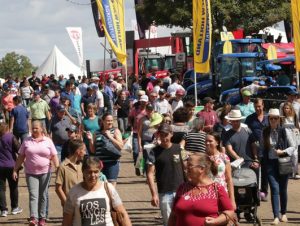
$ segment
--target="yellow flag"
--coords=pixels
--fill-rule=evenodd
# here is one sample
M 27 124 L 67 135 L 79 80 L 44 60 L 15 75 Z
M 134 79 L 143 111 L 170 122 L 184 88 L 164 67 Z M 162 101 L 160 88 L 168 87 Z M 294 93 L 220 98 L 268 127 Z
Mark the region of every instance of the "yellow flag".
M 232 43 L 228 40 L 227 39 L 224 43 L 223 48 L 223 54 L 231 54 L 232 52 Z
M 194 54 L 194 69 L 196 73 L 209 73 L 210 69 L 210 65 L 209 60 L 210 62 L 211 48 L 211 40 L 212 28 L 211 17 L 210 0 L 193 0 L 193 32 Z
M 124 0 L 96 0 L 101 19 L 105 35 L 108 40 L 111 47 L 119 61 L 124 65 L 126 65 L 126 40 L 125 36 L 124 13 Z
M 295 57 L 296 71 L 300 72 L 300 4 L 299 0 L 291 0 L 291 6 L 293 26 L 293 33 L 295 49 Z
M 267 56 L 268 60 L 272 60 L 277 59 L 277 50 L 275 46 L 271 45 L 270 44 L 267 50 Z

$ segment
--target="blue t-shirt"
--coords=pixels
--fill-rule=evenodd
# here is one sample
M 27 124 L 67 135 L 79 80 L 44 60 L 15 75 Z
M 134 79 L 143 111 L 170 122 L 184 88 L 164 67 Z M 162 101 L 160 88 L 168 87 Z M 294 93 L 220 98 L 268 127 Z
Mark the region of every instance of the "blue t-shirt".
M 27 121 L 28 121 L 29 114 L 26 108 L 22 105 L 17 105 L 11 112 L 11 116 L 15 118 L 14 119 L 13 131 L 19 133 L 28 133 L 28 125 Z
M 80 115 L 81 113 L 81 95 L 77 94 L 75 94 L 74 97 L 74 104 L 73 109 L 75 109 Z

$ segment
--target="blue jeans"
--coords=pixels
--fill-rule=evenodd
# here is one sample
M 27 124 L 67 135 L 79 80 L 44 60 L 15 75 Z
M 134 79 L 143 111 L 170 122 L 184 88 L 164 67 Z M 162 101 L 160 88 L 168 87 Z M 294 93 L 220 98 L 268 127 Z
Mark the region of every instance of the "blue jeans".
M 134 164 L 135 166 L 138 156 L 139 152 L 138 145 L 138 141 L 137 134 L 135 133 L 133 133 L 132 146 L 133 152 L 133 156 Z
M 279 213 L 280 211 L 282 215 L 286 214 L 287 206 L 287 188 L 289 175 L 279 175 L 278 160 L 276 159 L 274 160 L 269 160 L 267 164 L 268 181 L 269 181 L 271 192 L 271 199 L 274 218 L 278 217 L 279 219 Z
M 164 226 L 166 226 L 168 225 L 168 221 L 173 205 L 174 200 L 176 193 L 177 192 L 169 192 L 165 193 L 159 193 L 159 198 L 161 214 L 162 214 L 163 222 Z
M 116 182 L 118 177 L 119 172 L 120 162 L 118 161 L 114 161 L 112 162 L 105 162 L 103 163 L 104 167 L 103 166 L 102 172 L 106 177 L 109 182 Z
M 30 217 L 33 217 L 37 219 L 44 218 L 45 220 L 46 216 L 46 212 L 47 198 L 48 188 L 51 176 L 51 175 L 50 171 L 49 173 L 37 175 L 26 175 L 26 180 L 29 192 L 29 201 L 30 213 Z
M 56 150 L 57 152 L 57 156 L 59 160 L 60 163 L 61 161 L 61 155 L 62 149 L 62 145 L 55 145 Z

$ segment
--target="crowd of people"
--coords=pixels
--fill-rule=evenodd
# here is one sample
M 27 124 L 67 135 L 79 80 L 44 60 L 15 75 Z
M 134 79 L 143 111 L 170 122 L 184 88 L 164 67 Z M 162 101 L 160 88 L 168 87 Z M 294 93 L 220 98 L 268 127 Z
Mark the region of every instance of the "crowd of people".
M 151 204 L 160 208 L 163 225 L 222 225 L 235 218 L 234 212 L 237 207 L 235 199 L 231 162 L 241 158 L 245 161 L 242 166 L 249 168 L 257 173 L 260 186 L 260 200 L 265 201 L 271 199 L 275 225 L 282 221 L 287 223 L 287 188 L 289 179 L 299 179 L 298 168 L 299 123 L 300 105 L 297 92 L 289 92 L 286 102 L 265 111 L 263 99 L 258 98 L 252 99 L 252 89 L 241 89 L 242 102 L 235 106 L 225 104 L 216 110 L 214 98 L 208 97 L 201 99 L 202 110 L 195 112 L 197 103 L 185 97 L 186 93 L 176 73 L 159 80 L 154 73 L 149 77 L 144 75 L 139 78 L 130 75 L 127 85 L 122 74 L 112 75 L 104 81 L 97 76 L 76 78 L 71 74 L 67 80 L 64 76 L 44 75 L 40 78 L 33 72 L 30 78 L 24 77 L 21 82 L 8 75 L 5 82 L 1 87 L 0 161 L 0 217 L 7 217 L 8 211 L 5 195 L 6 180 L 10 187 L 11 214 L 19 214 L 23 211 L 18 202 L 18 183 L 20 170 L 24 169 L 29 196 L 29 226 L 45 226 L 50 212 L 48 189 L 52 173 L 56 175 L 55 190 L 63 209 L 63 225 L 114 225 L 114 220 L 121 217 L 123 225 L 130 226 L 131 222 L 116 188 L 120 169 L 120 159 L 124 145 L 130 137 L 133 162 L 137 176 L 145 176 L 151 193 Z M 292 172 L 281 172 L 280 157 L 291 157 Z M 251 220 L 251 214 L 246 220 Z

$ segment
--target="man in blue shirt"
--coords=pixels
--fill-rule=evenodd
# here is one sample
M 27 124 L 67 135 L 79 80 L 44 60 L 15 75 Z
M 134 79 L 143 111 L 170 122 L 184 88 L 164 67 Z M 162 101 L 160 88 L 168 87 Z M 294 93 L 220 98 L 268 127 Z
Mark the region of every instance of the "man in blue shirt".
M 74 105 L 73 107 L 74 101 L 74 93 L 73 93 L 71 88 L 72 86 L 71 82 L 69 81 L 67 81 L 65 85 L 65 89 L 61 92 L 61 97 L 65 97 L 70 100 L 71 106 L 73 109 Z
M 263 99 L 259 98 L 255 98 L 254 103 L 255 113 L 254 113 L 250 115 L 246 118 L 245 123 L 251 129 L 257 144 L 262 140 L 262 133 L 264 128 L 268 126 L 268 118 L 264 113 L 264 106 Z M 268 187 L 267 173 L 265 167 L 262 167 L 261 172 L 261 200 L 263 201 L 267 201 Z M 258 149 L 260 160 L 262 160 L 262 149 L 261 151 L 258 144 Z M 265 163 L 260 165 L 265 166 Z

